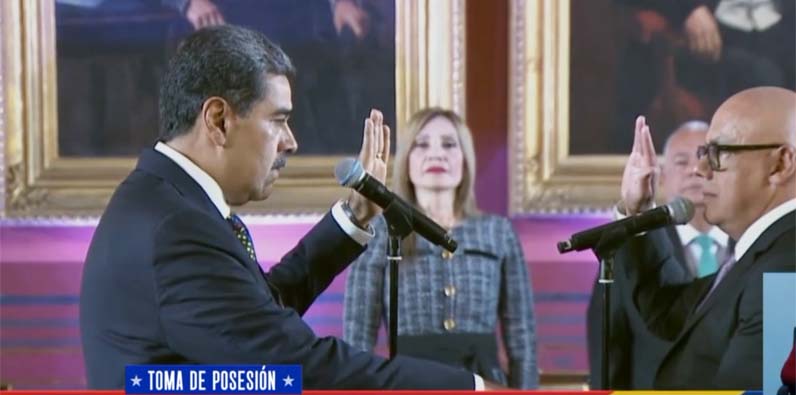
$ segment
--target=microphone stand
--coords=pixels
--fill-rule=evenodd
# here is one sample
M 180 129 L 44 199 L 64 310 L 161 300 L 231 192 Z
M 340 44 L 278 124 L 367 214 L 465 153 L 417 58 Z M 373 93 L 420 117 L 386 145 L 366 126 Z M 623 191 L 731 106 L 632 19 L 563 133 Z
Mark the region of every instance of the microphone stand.
M 610 349 L 609 345 L 610 337 L 610 309 L 611 305 L 610 300 L 610 294 L 614 279 L 613 268 L 614 256 L 619 247 L 624 243 L 628 236 L 627 230 L 623 227 L 604 233 L 601 237 L 599 241 L 592 249 L 600 264 L 600 269 L 598 282 L 601 286 L 602 294 L 602 305 L 603 309 L 602 322 L 601 365 L 601 375 L 600 390 L 608 390 L 611 388 L 610 381 Z
M 412 232 L 412 217 L 411 210 L 408 209 L 396 199 L 391 202 L 383 211 L 383 214 L 388 226 L 388 232 L 389 236 L 388 243 L 387 258 L 389 265 L 389 279 L 390 287 L 389 302 L 390 308 L 388 321 L 389 325 L 388 335 L 389 337 L 389 359 L 394 358 L 397 352 L 398 314 L 398 263 L 402 260 L 401 241 Z

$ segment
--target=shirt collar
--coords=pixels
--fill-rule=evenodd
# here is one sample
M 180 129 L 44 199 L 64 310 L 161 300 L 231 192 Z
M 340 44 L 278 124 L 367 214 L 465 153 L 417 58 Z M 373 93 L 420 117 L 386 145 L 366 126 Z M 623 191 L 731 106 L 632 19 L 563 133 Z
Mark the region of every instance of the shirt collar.
M 173 161 L 187 173 L 190 177 L 195 180 L 208 196 L 223 218 L 228 218 L 231 212 L 231 209 L 224 199 L 223 191 L 217 182 L 208 174 L 187 157 L 165 143 L 159 141 L 153 148 Z
M 796 209 L 796 199 L 792 199 L 783 203 L 766 213 L 755 221 L 740 237 L 736 243 L 734 253 L 736 261 L 739 261 L 743 255 L 747 252 L 752 245 L 762 234 L 766 230 L 774 223 L 778 220 Z
M 697 237 L 702 233 L 699 231 L 690 224 L 684 224 L 682 225 L 677 225 L 676 230 L 683 245 L 688 245 Z M 707 232 L 708 236 L 720 246 L 722 247 L 726 247 L 728 243 L 729 237 L 728 235 L 715 226 L 712 226 L 710 230 Z

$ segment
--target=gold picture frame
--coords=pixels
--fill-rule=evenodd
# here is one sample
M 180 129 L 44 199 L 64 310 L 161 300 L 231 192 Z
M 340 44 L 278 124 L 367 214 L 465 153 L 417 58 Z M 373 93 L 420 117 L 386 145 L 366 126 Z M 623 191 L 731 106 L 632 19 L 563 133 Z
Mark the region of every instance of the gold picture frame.
M 627 157 L 622 155 L 573 155 L 569 152 L 570 140 L 569 116 L 570 68 L 570 0 L 511 0 L 509 51 L 509 93 L 509 175 L 510 179 L 509 208 L 511 214 L 544 213 L 601 212 L 609 209 L 618 200 L 622 170 Z
M 0 136 L 4 182 L 0 216 L 10 219 L 49 218 L 96 218 L 102 211 L 115 187 L 134 167 L 135 157 L 95 158 L 65 158 L 58 155 L 57 97 L 54 0 L 8 0 L 0 2 L 0 20 L 2 55 L 0 59 Z M 396 116 L 399 121 L 396 129 L 400 132 L 403 120 L 419 108 L 432 105 L 444 106 L 462 113 L 465 107 L 464 99 L 465 17 L 464 0 L 397 0 L 396 8 Z M 249 204 L 241 211 L 254 215 L 291 215 L 320 213 L 328 209 L 335 200 L 347 193 L 334 180 L 333 169 L 340 156 L 299 156 L 291 159 L 278 182 L 276 191 L 267 201 Z

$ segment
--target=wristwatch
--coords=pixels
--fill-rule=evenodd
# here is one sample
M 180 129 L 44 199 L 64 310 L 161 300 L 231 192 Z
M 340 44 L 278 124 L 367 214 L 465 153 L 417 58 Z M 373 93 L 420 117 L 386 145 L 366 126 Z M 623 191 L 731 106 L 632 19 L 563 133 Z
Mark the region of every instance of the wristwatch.
M 345 214 L 353 224 L 363 231 L 370 232 L 370 225 L 364 225 L 358 220 L 350 206 L 346 200 L 341 201 L 341 208 Z

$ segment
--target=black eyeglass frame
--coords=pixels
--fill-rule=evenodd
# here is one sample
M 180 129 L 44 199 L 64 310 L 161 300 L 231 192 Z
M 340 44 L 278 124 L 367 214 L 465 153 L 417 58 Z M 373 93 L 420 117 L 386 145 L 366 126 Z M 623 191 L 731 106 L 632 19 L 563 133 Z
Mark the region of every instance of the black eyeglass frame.
M 720 163 L 720 157 L 722 152 L 737 152 L 779 148 L 785 145 L 783 144 L 759 144 L 737 145 L 720 144 L 712 142 L 707 144 L 697 147 L 696 158 L 700 160 L 707 155 L 708 159 L 708 163 L 712 171 L 722 171 Z

